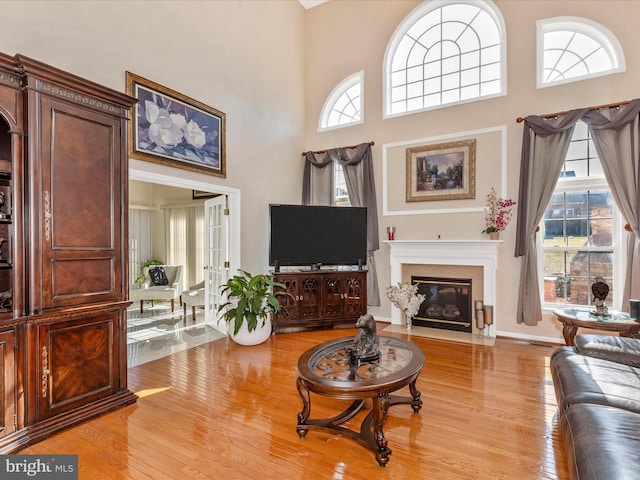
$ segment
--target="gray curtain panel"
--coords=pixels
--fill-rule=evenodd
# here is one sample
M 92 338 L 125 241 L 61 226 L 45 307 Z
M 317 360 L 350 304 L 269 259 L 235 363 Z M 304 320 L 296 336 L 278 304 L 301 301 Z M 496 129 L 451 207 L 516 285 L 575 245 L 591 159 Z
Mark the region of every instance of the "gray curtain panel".
M 635 266 L 640 260 L 640 249 L 638 220 L 640 171 L 638 130 L 639 126 L 640 98 L 615 109 L 599 109 L 585 108 L 572 111 L 551 119 L 535 116 L 525 118 L 524 127 L 516 235 L 515 257 L 524 257 L 522 261 L 517 314 L 517 322 L 535 326 L 542 319 L 537 267 L 536 230 L 556 185 L 569 145 L 575 124 L 579 120 L 583 120 L 589 127 L 614 199 L 632 230 L 629 238 L 627 272 L 624 290 L 624 301 L 626 306 L 631 295 L 640 296 L 640 274 Z
M 639 226 L 640 184 L 640 99 L 635 99 L 628 104 L 615 108 L 589 111 L 583 119 L 588 125 L 603 167 L 604 174 L 611 188 L 612 195 L 623 216 L 631 228 L 627 236 L 627 248 L 628 258 L 623 295 L 623 311 L 629 311 L 629 298 L 640 299 L 640 230 Z
M 332 167 L 333 163 L 337 162 L 342 165 L 346 181 L 349 198 L 352 206 L 367 207 L 367 305 L 380 306 L 379 289 L 375 265 L 374 252 L 379 249 L 377 207 L 371 148 L 370 143 L 363 143 L 352 149 L 334 148 L 322 153 L 305 152 L 305 161 L 302 199 L 304 205 L 330 205 L 332 197 Z

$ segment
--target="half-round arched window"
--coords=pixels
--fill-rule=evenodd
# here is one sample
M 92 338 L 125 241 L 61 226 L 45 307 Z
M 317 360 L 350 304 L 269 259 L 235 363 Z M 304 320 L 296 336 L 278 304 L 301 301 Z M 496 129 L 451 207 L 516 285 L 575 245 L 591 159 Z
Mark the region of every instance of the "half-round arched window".
M 502 95 L 506 94 L 506 38 L 504 20 L 499 10 L 492 1 L 460 0 L 455 1 L 434 0 L 424 2 L 405 18 L 395 31 L 387 47 L 384 63 L 384 73 L 385 117 L 394 116 Z
M 321 131 L 357 124 L 363 123 L 362 106 L 361 98 L 362 98 L 364 72 L 360 71 L 351 75 L 338 84 L 329 95 L 325 101 L 320 117 L 318 130 Z
M 537 50 L 538 54 L 537 71 L 537 84 L 539 88 L 626 71 L 624 53 L 617 39 L 609 29 L 593 21 L 577 17 L 556 17 L 537 21 Z

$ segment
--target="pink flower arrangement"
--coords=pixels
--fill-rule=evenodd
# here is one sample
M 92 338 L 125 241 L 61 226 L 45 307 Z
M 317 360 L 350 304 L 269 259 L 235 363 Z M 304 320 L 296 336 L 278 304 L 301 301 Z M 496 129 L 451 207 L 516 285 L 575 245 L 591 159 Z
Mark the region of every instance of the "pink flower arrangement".
M 511 199 L 498 198 L 495 190 L 492 186 L 491 192 L 487 196 L 487 207 L 485 208 L 486 214 L 485 213 L 486 229 L 481 233 L 488 233 L 503 231 L 510 221 L 512 214 L 511 209 L 517 203 Z

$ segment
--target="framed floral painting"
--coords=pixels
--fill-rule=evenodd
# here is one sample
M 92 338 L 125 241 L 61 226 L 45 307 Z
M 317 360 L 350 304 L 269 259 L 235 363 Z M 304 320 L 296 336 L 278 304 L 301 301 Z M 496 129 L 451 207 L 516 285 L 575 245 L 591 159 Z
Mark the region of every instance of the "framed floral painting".
M 475 139 L 406 148 L 406 202 L 412 202 L 463 199 L 475 199 L 475 179 L 476 145 Z
M 207 173 L 226 178 L 225 145 L 225 114 L 220 111 L 163 86 L 126 71 L 127 93 L 139 100 L 133 108 L 129 144 L 129 154 L 131 158 Z

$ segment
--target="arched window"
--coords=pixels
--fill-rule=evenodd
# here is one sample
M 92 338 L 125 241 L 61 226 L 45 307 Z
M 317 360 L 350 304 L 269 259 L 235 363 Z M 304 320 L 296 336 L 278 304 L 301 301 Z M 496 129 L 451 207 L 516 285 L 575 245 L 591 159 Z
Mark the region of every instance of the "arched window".
M 580 17 L 556 17 L 551 19 L 539 20 L 537 24 L 538 61 L 537 66 L 537 84 L 539 88 L 625 71 L 626 67 L 623 50 L 613 33 L 603 26 L 595 22 Z
M 385 117 L 437 108 L 447 105 L 472 101 L 506 94 L 506 37 L 503 17 L 497 7 L 490 1 L 462 0 L 452 1 L 435 0 L 424 2 L 405 18 L 396 30 L 388 44 L 384 62 L 385 100 Z
M 338 84 L 329 95 L 326 100 L 321 113 L 318 130 L 321 131 L 357 124 L 363 123 L 362 106 L 361 98 L 362 96 L 364 72 L 360 71 L 351 75 Z

